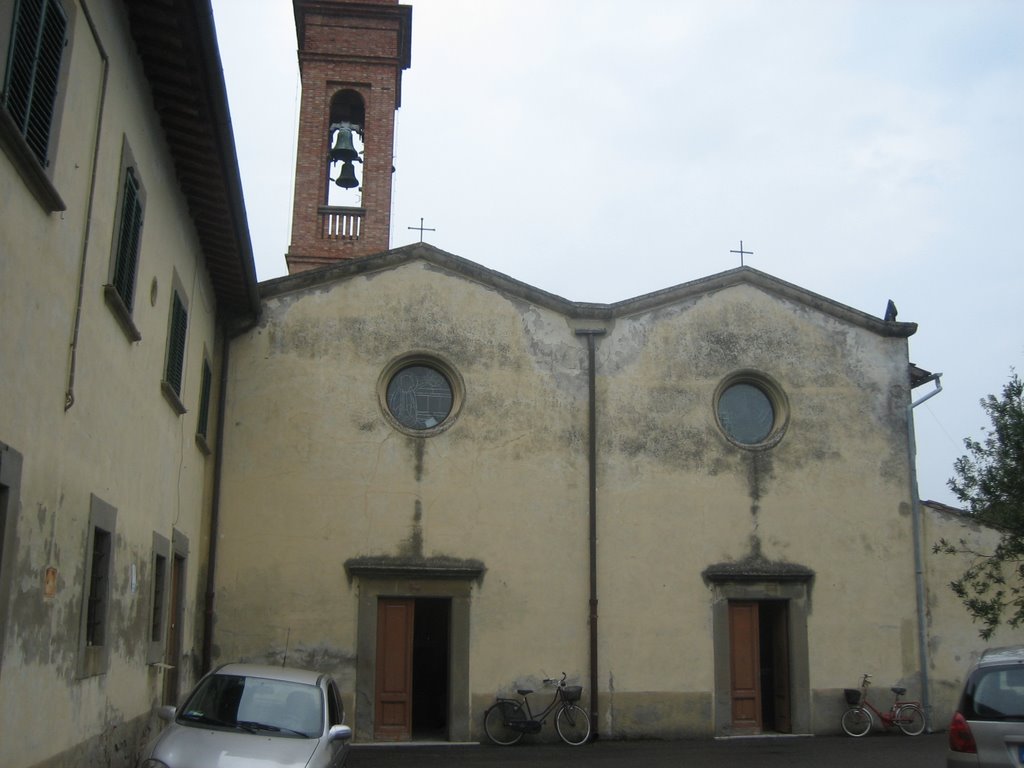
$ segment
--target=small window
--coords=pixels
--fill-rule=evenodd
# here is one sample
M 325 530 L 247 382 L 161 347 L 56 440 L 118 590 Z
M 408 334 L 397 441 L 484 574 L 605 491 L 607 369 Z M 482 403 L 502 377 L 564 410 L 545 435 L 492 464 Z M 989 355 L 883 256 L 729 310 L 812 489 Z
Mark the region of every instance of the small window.
M 2 100 L 3 106 L 40 165 L 44 168 L 49 165 L 49 149 L 68 23 L 65 12 L 57 0 L 19 0 L 15 7 Z
M 117 210 L 111 244 L 111 255 L 108 284 L 104 286 L 107 303 L 132 341 L 141 340 L 141 334 L 134 323 L 133 314 L 135 309 L 136 287 L 140 258 L 144 213 L 146 196 L 138 168 L 126 138 L 122 148 L 120 179 L 118 190 Z
M 715 398 L 716 418 L 721 429 L 732 442 L 745 447 L 766 447 L 774 444 L 780 439 L 788 417 L 788 410 L 782 390 L 765 375 L 753 372 L 743 372 L 730 377 L 721 384 Z
M 93 495 L 90 502 L 90 524 L 86 545 L 86 563 L 85 572 L 87 580 L 84 586 L 80 646 L 80 675 L 85 677 L 107 672 L 110 646 L 108 635 L 110 618 L 109 610 L 113 589 L 114 538 L 117 509 Z
M 162 388 L 168 400 L 179 414 L 185 413 L 186 409 L 181 400 L 188 321 L 187 309 L 179 291 L 174 288 L 172 296 L 165 369 Z
M 0 441 L 0 638 L 5 637 L 8 624 L 8 615 L 11 596 L 17 592 L 13 588 L 13 558 L 15 547 L 15 525 L 20 494 L 22 459 L 21 454 Z M 0 662 L 3 661 L 4 644 L 0 641 Z
M 87 603 L 86 646 L 106 646 L 106 624 L 112 553 L 110 532 L 96 526 L 93 530 L 93 537 L 89 584 L 89 595 Z
M 170 551 L 170 544 L 167 538 L 154 532 L 153 537 L 151 569 L 150 608 L 147 660 L 150 664 L 162 661 L 164 652 L 168 611 L 167 602 L 168 567 Z
M 202 375 L 196 432 L 197 443 L 205 455 L 210 453 L 208 441 L 208 427 L 212 386 L 212 372 L 208 360 L 204 358 L 202 368 Z

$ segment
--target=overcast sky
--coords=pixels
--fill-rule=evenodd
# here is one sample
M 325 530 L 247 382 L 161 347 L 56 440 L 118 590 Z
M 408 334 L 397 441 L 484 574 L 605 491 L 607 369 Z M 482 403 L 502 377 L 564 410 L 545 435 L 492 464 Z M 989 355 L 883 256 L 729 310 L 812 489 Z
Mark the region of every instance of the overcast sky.
M 1001 390 L 1015 368 L 1024 375 L 1024 4 L 1018 0 L 641 0 L 413 0 L 412 65 L 405 73 L 396 130 L 392 247 L 417 241 L 421 216 L 430 244 L 574 301 L 615 302 L 736 267 L 742 239 L 748 265 L 878 317 L 892 298 L 902 320 L 920 324 L 910 341 L 911 361 L 942 376 L 942 392 L 915 409 L 921 497 L 957 504 L 946 484 L 967 435 L 978 437 L 989 422 L 978 399 Z M 299 90 L 291 0 L 213 0 L 258 275 L 263 280 L 286 274 Z

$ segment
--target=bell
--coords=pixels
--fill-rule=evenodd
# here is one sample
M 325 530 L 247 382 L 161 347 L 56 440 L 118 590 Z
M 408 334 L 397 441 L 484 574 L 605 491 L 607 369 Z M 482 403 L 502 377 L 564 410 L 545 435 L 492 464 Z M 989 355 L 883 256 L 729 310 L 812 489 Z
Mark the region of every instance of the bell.
M 341 171 L 335 182 L 337 186 L 346 189 L 350 189 L 358 186 L 359 182 L 355 173 L 354 164 L 347 161 L 343 163 Z
M 350 163 L 358 159 L 358 153 L 355 148 L 352 138 L 352 132 L 350 128 L 340 127 L 336 133 L 333 147 L 329 150 L 330 162 L 335 162 L 342 161 L 346 163 Z

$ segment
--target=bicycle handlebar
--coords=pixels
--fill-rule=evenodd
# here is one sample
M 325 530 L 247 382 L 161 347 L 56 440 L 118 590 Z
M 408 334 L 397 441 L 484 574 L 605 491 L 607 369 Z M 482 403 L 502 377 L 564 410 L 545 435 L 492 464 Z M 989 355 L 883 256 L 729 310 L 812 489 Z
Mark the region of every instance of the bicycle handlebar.
M 561 687 L 565 687 L 566 673 L 563 671 L 561 679 L 551 678 L 545 678 L 542 682 L 546 685 L 556 684 Z

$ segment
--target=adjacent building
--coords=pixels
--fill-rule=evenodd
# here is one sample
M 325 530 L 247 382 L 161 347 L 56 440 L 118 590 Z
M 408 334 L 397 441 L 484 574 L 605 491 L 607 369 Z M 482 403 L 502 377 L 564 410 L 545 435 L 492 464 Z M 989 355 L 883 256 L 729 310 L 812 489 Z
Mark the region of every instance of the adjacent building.
M 0 391 L 0 764 L 6 766 L 128 765 L 150 726 L 153 704 L 176 700 L 200 674 L 206 632 L 208 530 L 213 509 L 222 374 L 229 335 L 256 318 L 260 306 L 210 6 L 185 0 L 122 2 L 115 0 L 0 0 Z

